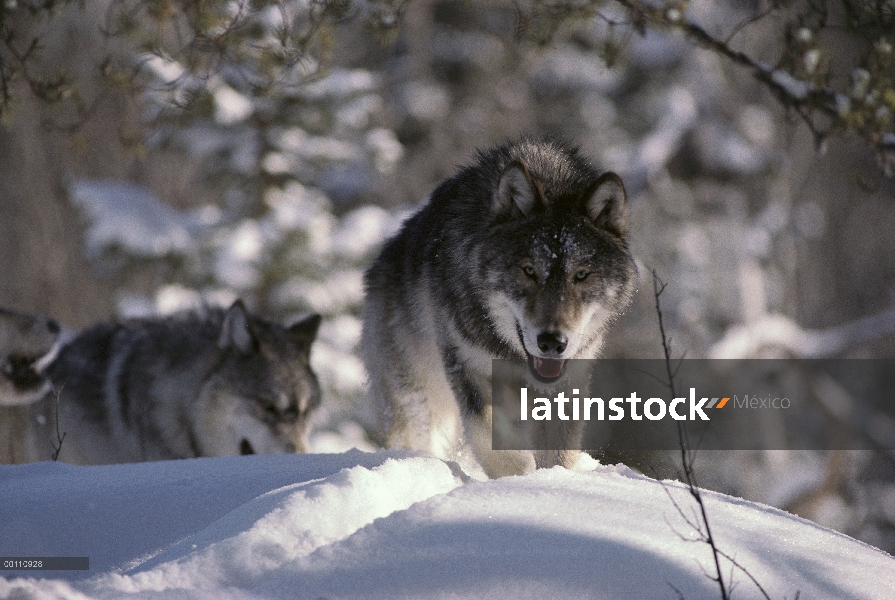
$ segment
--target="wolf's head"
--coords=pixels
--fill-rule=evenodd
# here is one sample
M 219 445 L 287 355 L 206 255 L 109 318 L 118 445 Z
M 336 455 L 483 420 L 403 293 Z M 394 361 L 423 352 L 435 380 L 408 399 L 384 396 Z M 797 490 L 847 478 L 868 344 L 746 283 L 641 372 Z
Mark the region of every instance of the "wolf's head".
M 219 358 L 205 379 L 200 399 L 199 436 L 200 453 L 204 456 L 265 453 L 304 452 L 308 450 L 307 434 L 308 422 L 312 412 L 320 403 L 321 395 L 319 383 L 309 364 L 311 345 L 316 336 L 321 320 L 320 315 L 312 315 L 287 328 L 250 315 L 240 301 L 236 301 L 223 315 L 218 340 Z
M 62 329 L 56 321 L 44 317 L 28 315 L 0 309 L 0 406 L 19 406 L 29 404 L 42 398 L 49 390 L 51 385 L 43 373 L 43 369 L 56 353 L 62 341 Z
M 627 245 L 627 198 L 621 179 L 613 173 L 598 174 L 575 153 L 556 145 L 543 145 L 505 160 L 493 189 L 488 240 L 479 246 L 479 265 L 484 279 L 489 313 L 496 331 L 510 347 L 527 358 L 533 376 L 544 382 L 553 382 L 562 375 L 567 358 L 594 358 L 599 350 L 606 324 L 630 303 L 636 283 L 637 270 Z

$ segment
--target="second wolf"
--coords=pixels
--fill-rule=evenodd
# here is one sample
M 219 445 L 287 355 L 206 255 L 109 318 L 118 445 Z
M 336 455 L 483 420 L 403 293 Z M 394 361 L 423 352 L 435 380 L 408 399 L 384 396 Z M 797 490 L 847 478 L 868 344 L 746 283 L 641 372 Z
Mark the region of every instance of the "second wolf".
M 575 150 L 552 140 L 524 139 L 479 153 L 477 160 L 437 187 L 426 204 L 386 245 L 365 276 L 366 298 L 362 343 L 371 400 L 384 414 L 384 445 L 425 450 L 443 458 L 460 459 L 467 441 L 486 474 L 495 477 L 558 464 L 571 467 L 581 458 L 578 452 L 495 451 L 491 449 L 491 359 L 524 359 L 538 381 L 552 382 L 562 377 L 568 358 L 596 358 L 608 323 L 631 302 L 637 271 L 627 243 L 627 201 L 622 181 L 613 173 L 601 174 Z
M 286 328 L 249 314 L 239 300 L 228 309 L 209 308 L 199 312 L 186 312 L 160 319 L 132 319 L 104 322 L 89 328 L 65 346 L 46 372 L 56 390 L 43 403 L 44 418 L 32 422 L 31 459 L 48 460 L 55 429 L 64 434 L 58 459 L 83 465 L 244 454 L 307 451 L 307 421 L 320 400 L 320 386 L 309 364 L 310 347 L 321 321 L 317 314 Z

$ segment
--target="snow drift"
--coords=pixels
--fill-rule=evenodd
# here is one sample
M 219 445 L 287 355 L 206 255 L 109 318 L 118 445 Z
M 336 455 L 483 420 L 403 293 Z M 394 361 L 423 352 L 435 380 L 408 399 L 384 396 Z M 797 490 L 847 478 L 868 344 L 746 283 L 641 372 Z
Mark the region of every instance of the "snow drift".
M 693 505 L 684 487 L 676 482 L 658 482 L 617 465 L 583 473 L 556 468 L 492 481 L 470 481 L 454 464 L 409 453 L 353 451 L 334 455 L 270 455 L 89 467 L 50 463 L 0 467 L 0 556 L 90 556 L 91 571 L 5 571 L 0 579 L 0 598 L 72 599 L 141 598 L 221 598 L 239 600 L 294 598 L 659 598 L 716 599 L 720 594 L 710 578 L 712 554 L 678 513 L 670 497 L 689 515 Z M 884 599 L 895 589 L 895 561 L 887 553 L 776 509 L 707 491 L 703 493 L 718 547 L 741 564 L 772 598 Z M 728 563 L 725 575 L 734 581 L 736 599 L 763 598 L 755 584 Z

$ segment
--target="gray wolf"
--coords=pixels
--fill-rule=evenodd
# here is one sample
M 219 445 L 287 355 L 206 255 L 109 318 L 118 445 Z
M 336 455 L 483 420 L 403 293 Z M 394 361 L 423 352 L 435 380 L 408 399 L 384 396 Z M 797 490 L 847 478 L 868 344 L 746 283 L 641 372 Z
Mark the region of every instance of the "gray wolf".
M 63 330 L 57 322 L 45 317 L 20 313 L 0 308 L 0 406 L 22 406 L 30 404 L 43 398 L 52 385 L 43 373 L 45 367 L 55 356 L 64 340 Z
M 287 328 L 249 314 L 240 300 L 227 309 L 211 308 L 164 317 L 101 322 L 85 330 L 61 350 L 57 359 L 45 370 L 55 389 L 43 403 L 43 418 L 31 420 L 30 451 L 32 460 L 47 460 L 62 434 L 60 460 L 80 464 L 104 464 L 211 456 L 306 451 L 308 418 L 320 402 L 320 386 L 309 364 L 310 349 L 320 323 L 320 315 L 312 315 Z
M 386 245 L 365 274 L 365 301 L 362 349 L 369 380 L 369 400 L 383 415 L 381 442 L 390 448 L 407 447 L 427 451 L 442 458 L 463 461 L 470 449 L 488 477 L 497 477 L 560 464 L 572 468 L 581 457 L 580 451 L 495 451 L 491 449 L 491 359 L 526 360 L 532 377 L 548 385 L 563 376 L 567 359 L 597 357 L 608 323 L 631 302 L 638 274 L 627 244 L 627 199 L 621 179 L 613 173 L 599 173 L 576 149 L 548 139 L 524 139 L 479 152 L 475 161 L 438 186 L 424 205 Z

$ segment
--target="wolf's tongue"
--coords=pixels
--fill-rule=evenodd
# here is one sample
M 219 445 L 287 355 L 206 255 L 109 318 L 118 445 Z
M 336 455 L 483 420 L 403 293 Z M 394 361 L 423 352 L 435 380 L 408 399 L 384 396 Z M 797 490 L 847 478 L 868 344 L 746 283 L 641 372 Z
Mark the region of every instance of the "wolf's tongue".
M 558 377 L 562 372 L 565 360 L 559 359 L 548 359 L 533 357 L 534 367 L 538 375 L 546 379 L 552 379 Z

